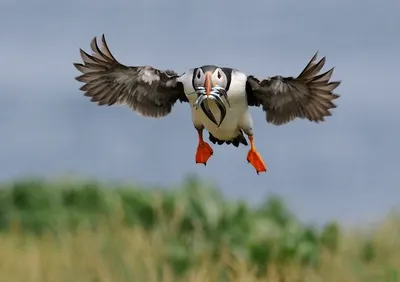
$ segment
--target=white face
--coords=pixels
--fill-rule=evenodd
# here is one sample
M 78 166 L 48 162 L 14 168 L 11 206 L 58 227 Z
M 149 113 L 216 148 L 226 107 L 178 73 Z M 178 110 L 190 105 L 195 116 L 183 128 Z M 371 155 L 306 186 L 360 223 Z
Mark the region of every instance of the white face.
M 201 86 L 206 87 L 207 81 L 206 77 L 208 77 L 210 85 L 210 87 L 219 86 L 223 88 L 227 88 L 227 79 L 226 75 L 221 69 L 217 67 L 214 71 L 209 71 L 203 72 L 202 68 L 198 68 L 194 75 L 193 83 L 195 88 Z

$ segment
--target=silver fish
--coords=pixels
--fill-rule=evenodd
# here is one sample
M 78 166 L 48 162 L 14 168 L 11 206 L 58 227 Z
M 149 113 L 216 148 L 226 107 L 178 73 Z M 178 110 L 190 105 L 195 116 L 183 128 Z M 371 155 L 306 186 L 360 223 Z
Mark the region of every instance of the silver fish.
M 230 109 L 231 109 L 231 106 L 227 96 L 227 92 L 223 87 L 219 86 L 216 86 L 212 88 L 212 91 L 216 91 L 219 95 L 224 97 Z
M 226 99 L 230 107 L 229 101 L 227 99 L 226 95 L 226 91 L 221 91 L 221 88 L 214 87 L 211 91 L 209 96 L 206 96 L 205 90 L 204 87 L 199 87 L 195 93 L 199 95 L 194 104 L 193 105 L 197 109 L 200 107 L 209 119 L 215 124 L 219 127 L 222 123 L 224 120 L 226 116 L 226 109 L 225 105 L 222 100 L 221 97 L 222 95 Z M 209 99 L 214 100 L 216 103 L 221 113 L 221 116 L 220 121 L 218 124 L 215 117 L 211 111 L 209 107 L 208 101 Z M 189 95 L 192 94 L 191 92 Z
M 218 124 L 215 117 L 211 111 L 209 107 L 208 100 L 206 95 L 202 95 L 198 97 L 193 106 L 194 108 L 195 106 L 197 111 L 200 106 L 201 108 L 205 114 L 214 124 L 218 125 Z
M 218 125 L 217 121 L 215 117 L 211 111 L 209 107 L 208 100 L 209 99 L 204 99 L 201 104 L 201 108 L 206 115 L 214 124 Z
M 206 94 L 205 87 L 199 86 L 200 87 L 196 87 L 198 88 L 192 92 L 186 95 L 189 95 L 187 96 L 195 94 L 200 95 L 204 95 Z
M 210 99 L 214 99 L 215 100 L 218 107 L 220 111 L 221 115 L 220 121 L 218 125 L 219 128 L 226 116 L 226 108 L 221 98 L 218 94 L 212 93 L 210 93 L 210 97 L 213 97 Z M 205 101 L 207 108 L 208 106 L 207 100 L 206 99 Z

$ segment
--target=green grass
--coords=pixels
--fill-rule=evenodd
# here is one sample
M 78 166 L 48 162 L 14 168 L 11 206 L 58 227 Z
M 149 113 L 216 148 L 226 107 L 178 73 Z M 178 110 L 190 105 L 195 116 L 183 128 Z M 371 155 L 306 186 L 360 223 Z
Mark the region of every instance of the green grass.
M 374 281 L 399 281 L 400 259 L 400 221 L 395 214 L 369 231 L 342 230 L 339 224 L 331 222 L 319 229 L 301 224 L 288 209 L 280 198 L 271 197 L 259 206 L 253 207 L 239 201 L 227 201 L 215 189 L 190 178 L 179 187 L 172 189 L 155 189 L 102 184 L 88 181 L 73 182 L 28 180 L 5 184 L 0 189 L 0 277 L 6 281 L 212 281 Z

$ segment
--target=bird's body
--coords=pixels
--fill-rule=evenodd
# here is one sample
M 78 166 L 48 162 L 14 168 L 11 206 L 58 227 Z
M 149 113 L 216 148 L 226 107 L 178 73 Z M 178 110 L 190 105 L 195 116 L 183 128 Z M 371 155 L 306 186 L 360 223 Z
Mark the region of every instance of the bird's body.
M 240 129 L 248 129 L 252 127 L 252 120 L 249 111 L 245 89 L 247 76 L 237 70 L 227 69 L 233 73 L 231 73 L 232 77 L 227 97 L 229 104 L 224 103 L 227 108 L 227 112 L 223 122 L 219 126 L 211 121 L 203 111 L 198 110 L 193 106 L 197 97 L 192 95 L 188 95 L 189 104 L 191 105 L 191 113 L 193 125 L 197 128 L 204 127 L 212 136 L 221 141 L 231 141 L 241 135 Z M 181 76 L 179 79 L 183 84 L 185 94 L 193 93 L 194 89 L 191 80 L 193 73 L 192 69 Z M 212 100 L 208 101 L 210 109 L 217 121 L 221 119 L 221 113 L 215 101 Z
M 250 141 L 250 149 L 247 155 L 247 161 L 253 165 L 257 173 L 266 171 L 266 167 L 254 144 L 253 122 L 249 110 L 250 106 L 261 107 L 265 113 L 267 122 L 276 125 L 283 125 L 297 118 L 306 119 L 317 123 L 323 121 L 325 117 L 331 115 L 329 110 L 336 107 L 332 102 L 340 96 L 332 92 L 341 82 L 329 82 L 334 68 L 319 74 L 325 63 L 325 57 L 315 63 L 316 53 L 297 78 L 292 77 L 274 76 L 260 80 L 251 75 L 245 74 L 236 69 L 211 65 L 205 65 L 191 69 L 179 75 L 171 70 L 162 71 L 150 66 L 127 66 L 118 62 L 111 53 L 106 43 L 103 34 L 101 49 L 97 44 L 96 37 L 91 41 L 92 56 L 80 49 L 83 64 L 75 62 L 75 66 L 82 74 L 75 79 L 85 84 L 79 89 L 85 92 L 85 96 L 91 97 L 91 101 L 101 105 L 125 104 L 140 115 L 147 117 L 160 118 L 169 114 L 173 106 L 178 100 L 190 106 L 192 123 L 197 131 L 199 140 L 195 159 L 197 163 L 206 164 L 213 153 L 211 146 L 203 140 L 203 130 L 208 130 L 210 141 L 215 144 L 249 145 L 245 137 Z

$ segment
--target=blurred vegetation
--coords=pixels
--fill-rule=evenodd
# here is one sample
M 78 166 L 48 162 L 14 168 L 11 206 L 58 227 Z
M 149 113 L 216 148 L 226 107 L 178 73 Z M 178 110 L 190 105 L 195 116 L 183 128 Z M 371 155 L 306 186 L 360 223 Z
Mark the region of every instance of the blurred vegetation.
M 9 281 L 28 281 L 29 275 L 37 275 L 29 281 L 243 281 L 304 281 L 397 281 L 400 267 L 400 222 L 395 215 L 387 222 L 369 232 L 360 233 L 341 230 L 337 222 L 329 222 L 322 229 L 302 224 L 288 209 L 280 198 L 271 195 L 263 204 L 254 207 L 240 201 L 228 201 L 215 189 L 193 178 L 188 178 L 181 186 L 174 189 L 165 189 L 133 187 L 117 184 L 109 185 L 88 181 L 56 181 L 26 180 L 5 184 L 0 189 L 0 276 Z M 22 273 L 17 270 L 21 263 L 34 265 Z

